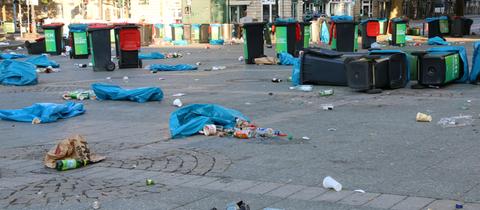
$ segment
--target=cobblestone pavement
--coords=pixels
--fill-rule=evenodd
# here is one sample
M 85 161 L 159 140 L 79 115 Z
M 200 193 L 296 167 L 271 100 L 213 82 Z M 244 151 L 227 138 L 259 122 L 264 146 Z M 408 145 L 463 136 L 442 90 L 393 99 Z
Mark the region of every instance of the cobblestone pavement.
M 256 210 L 267 207 L 289 209 L 430 209 L 434 210 L 451 209 L 458 203 L 464 204 L 464 209 L 480 209 L 479 132 L 480 111 L 479 86 L 458 84 L 439 89 L 414 90 L 409 88 L 385 91 L 381 94 L 371 95 L 354 92 L 345 87 L 315 87 L 313 92 L 290 91 L 288 82 L 274 83 L 269 81 L 274 77 L 286 80 L 290 75 L 291 67 L 245 65 L 236 59 L 242 54 L 241 44 L 205 49 L 201 46 L 170 48 L 145 48 L 144 51 L 183 52 L 184 58 L 152 61 L 145 61 L 145 65 L 156 63 L 177 64 L 203 62 L 198 72 L 163 72 L 152 74 L 143 69 L 118 69 L 113 72 L 98 72 L 74 67 L 73 63 L 88 63 L 88 60 L 69 60 L 65 57 L 53 56 L 61 65 L 62 72 L 39 75 L 40 82 L 37 86 L 0 88 L 0 109 L 11 109 L 27 106 L 37 102 L 63 102 L 60 95 L 65 91 L 88 88 L 93 82 L 109 82 L 129 88 L 148 86 L 160 86 L 166 95 L 164 101 L 141 104 L 130 102 L 104 101 L 83 101 L 87 111 L 84 115 L 54 123 L 34 125 L 0 120 L 0 209 L 92 209 L 95 201 L 104 209 L 210 209 L 214 207 L 221 209 L 228 203 L 243 200 Z M 259 125 L 281 129 L 292 135 L 292 139 L 265 139 L 243 140 L 228 138 L 197 136 L 172 140 L 169 133 L 168 122 L 170 113 L 178 108 L 171 106 L 175 93 L 186 93 L 181 98 L 184 104 L 201 103 L 214 103 L 239 110 Z M 107 156 L 106 161 L 75 170 L 60 172 L 45 168 L 42 163 L 43 155 L 61 139 L 76 133 L 85 135 L 92 150 L 96 153 Z M 443 128 L 437 124 L 440 118 L 461 115 L 472 115 L 473 125 L 453 128 Z M 339 192 L 324 189 L 321 182 L 325 176 L 333 176 L 345 188 Z M 432 123 L 415 123 L 416 112 L 426 112 L 433 116 Z M 318 91 L 326 88 L 334 89 L 336 95 L 329 97 L 318 97 Z M 228 69 L 217 71 L 203 71 L 215 65 L 224 65 Z M 334 104 L 334 111 L 323 111 L 320 105 L 326 103 Z M 465 42 L 471 63 L 472 42 Z M 145 179 L 153 179 L 156 185 L 146 186 Z M 266 48 L 266 54 L 273 55 L 273 51 Z M 357 193 L 357 189 L 364 189 L 367 193 Z

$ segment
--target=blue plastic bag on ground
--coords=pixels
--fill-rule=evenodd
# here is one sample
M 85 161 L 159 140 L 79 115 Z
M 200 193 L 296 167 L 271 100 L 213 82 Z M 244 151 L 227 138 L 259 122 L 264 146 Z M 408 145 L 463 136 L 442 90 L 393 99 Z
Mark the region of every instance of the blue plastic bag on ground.
M 152 53 L 148 53 L 144 54 L 144 53 L 139 54 L 139 59 L 147 60 L 152 59 L 165 59 L 165 55 L 161 53 L 157 52 L 150 52 Z
M 148 69 L 152 71 L 154 73 L 158 71 L 182 71 L 197 70 L 197 66 L 186 64 L 171 65 L 163 64 L 152 64 Z
M 465 47 L 461 46 L 447 46 L 445 47 L 437 47 L 428 49 L 427 52 L 451 52 L 458 53 L 463 63 L 463 70 L 461 73 L 460 79 L 458 80 L 456 80 L 456 82 L 463 83 L 468 82 L 470 78 L 469 79 L 470 74 L 469 73 L 468 60 L 466 51 Z
M 186 137 L 189 136 L 194 135 L 201 131 L 206 124 L 212 124 L 224 126 L 226 128 L 231 128 L 235 127 L 236 119 L 239 118 L 244 120 L 251 121 L 239 111 L 223 107 L 223 106 L 212 104 L 192 104 L 177 110 L 170 115 L 170 130 L 172 138 Z
M 474 51 L 473 56 L 472 67 L 470 75 L 470 81 L 473 82 L 480 82 L 480 77 L 479 79 L 480 73 L 480 42 L 475 42 L 474 45 Z
M 437 36 L 435 37 L 429 38 L 428 41 L 428 45 L 449 45 L 451 44 L 442 38 Z
M 50 66 L 54 68 L 58 68 L 59 66 L 59 65 L 56 61 L 48 59 L 49 58 L 45 55 L 39 55 L 41 56 L 32 57 L 24 61 L 27 62 L 31 63 L 39 67 L 48 67 Z
M 2 53 L 1 55 L 0 53 L 0 58 L 3 59 L 12 59 L 23 58 L 27 57 L 27 55 L 14 53 Z
M 34 85 L 38 83 L 37 76 L 36 68 L 33 64 L 19 61 L 11 60 L 6 60 L 0 63 L 0 84 L 7 85 L 23 86 L 26 85 Z
M 322 24 L 321 33 L 321 42 L 324 43 L 329 43 L 330 39 L 330 34 L 329 29 L 326 23 L 326 22 L 325 20 Z
M 135 101 L 139 103 L 143 103 L 147 101 L 161 101 L 163 98 L 163 93 L 161 89 L 157 87 L 145 87 L 134 89 L 126 90 L 117 85 L 96 83 L 91 85 L 91 87 L 95 94 L 98 100 L 126 100 Z
M 48 123 L 57 121 L 59 119 L 64 119 L 69 118 L 83 114 L 86 111 L 81 103 L 68 102 L 64 104 L 46 103 L 37 103 L 30 106 L 22 109 L 10 110 L 0 110 L 0 119 L 5 120 L 24 122 L 30 122 L 41 123 Z
M 299 59 L 294 57 L 288 53 L 284 52 L 283 52 L 279 54 L 278 53 L 279 63 L 281 65 L 294 65 L 294 63 Z
M 292 74 L 292 86 L 296 86 L 300 85 L 300 66 L 301 64 L 299 59 L 296 59 L 293 65 Z
M 209 44 L 210 43 L 212 45 L 223 45 L 224 44 L 224 40 L 210 40 Z

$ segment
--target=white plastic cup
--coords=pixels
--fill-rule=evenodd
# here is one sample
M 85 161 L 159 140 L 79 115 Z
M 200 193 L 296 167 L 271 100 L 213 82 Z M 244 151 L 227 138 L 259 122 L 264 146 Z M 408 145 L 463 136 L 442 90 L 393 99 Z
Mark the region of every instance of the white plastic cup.
M 326 188 L 331 188 L 338 192 L 342 190 L 342 185 L 334 179 L 332 177 L 328 176 L 324 178 L 323 183 L 323 187 Z
M 173 105 L 177 107 L 182 107 L 183 105 L 182 101 L 180 99 L 176 99 L 173 101 Z

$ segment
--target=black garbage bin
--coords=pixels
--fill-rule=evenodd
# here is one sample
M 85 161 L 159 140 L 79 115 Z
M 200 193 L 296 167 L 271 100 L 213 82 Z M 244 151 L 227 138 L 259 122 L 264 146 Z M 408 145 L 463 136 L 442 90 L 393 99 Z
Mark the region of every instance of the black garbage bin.
M 468 18 L 465 18 L 463 19 L 464 23 L 464 35 L 470 35 L 471 27 L 473 23 L 473 20 Z
M 391 26 L 392 30 L 391 32 L 392 38 L 390 44 L 394 46 L 405 46 L 406 42 L 406 36 L 407 26 L 408 20 L 403 18 L 395 18 L 391 20 Z
M 255 64 L 254 59 L 257 58 L 264 56 L 264 38 L 263 33 L 265 25 L 265 23 L 261 22 L 259 23 L 247 23 L 243 24 L 244 42 L 244 55 L 245 63 L 248 64 Z
M 62 53 L 63 49 L 63 37 L 62 39 L 63 33 L 63 28 L 64 24 L 62 23 L 54 23 L 50 24 L 46 24 L 42 26 L 45 36 L 46 53 L 48 53 L 54 55 L 59 55 Z
M 299 31 L 300 29 L 300 25 L 299 25 L 295 22 L 276 22 L 274 23 L 275 29 L 276 44 L 275 48 L 278 55 L 279 54 L 283 52 L 286 52 L 290 54 L 295 56 L 296 54 L 297 44 L 300 40 L 300 38 L 297 42 L 296 32 L 297 28 L 297 26 Z
M 43 37 L 37 39 L 33 42 L 26 41 L 25 44 L 26 49 L 27 47 L 28 54 L 41 54 L 45 53 L 45 38 Z
M 369 49 L 371 46 L 371 44 L 377 41 L 377 37 L 380 33 L 380 25 L 378 19 L 369 19 L 361 21 L 360 26 L 361 33 L 362 39 L 362 49 Z
M 93 71 L 113 71 L 115 68 L 115 63 L 111 61 L 111 46 L 110 31 L 112 27 L 104 25 L 90 25 L 88 29 L 88 33 L 91 52 L 92 57 Z
M 70 54 L 70 58 L 79 59 L 85 59 L 89 57 L 89 48 L 87 35 L 87 31 L 88 25 L 86 24 L 71 24 L 67 27 L 69 27 L 69 44 L 71 48 Z
M 464 34 L 464 20 L 463 18 L 459 16 L 456 16 L 452 18 L 451 22 L 451 26 L 450 35 L 453 37 L 462 37 Z
M 201 24 L 200 27 L 200 38 L 199 43 L 209 43 L 209 31 L 210 25 L 208 24 Z
M 444 51 L 446 52 L 432 52 L 418 51 L 411 54 L 418 57 L 418 81 L 417 85 L 412 86 L 412 88 L 421 88 L 429 86 L 443 86 L 461 78 L 463 74 L 463 63 L 460 54 L 456 52 Z
M 333 16 L 331 18 L 332 22 L 330 28 L 330 39 L 331 49 L 342 52 L 354 52 L 358 50 L 358 26 L 351 16 Z
M 304 48 L 308 48 L 310 43 L 310 38 L 311 36 L 310 31 L 311 23 L 309 22 L 301 22 L 299 23 L 300 29 L 300 35 L 299 39 L 296 39 L 295 48 L 295 56 L 298 56 L 299 51 L 303 50 Z
M 443 38 L 443 35 L 446 29 L 445 28 L 445 19 L 447 19 L 447 24 L 448 22 L 448 17 L 444 16 L 440 16 L 442 17 L 434 17 L 426 18 L 425 21 L 427 25 L 428 31 L 428 38 L 432 38 L 437 36 Z

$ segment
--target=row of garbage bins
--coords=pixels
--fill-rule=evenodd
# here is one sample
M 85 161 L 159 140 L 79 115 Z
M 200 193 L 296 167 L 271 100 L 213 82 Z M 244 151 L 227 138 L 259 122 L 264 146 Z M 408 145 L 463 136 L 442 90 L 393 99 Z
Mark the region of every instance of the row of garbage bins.
M 112 33 L 115 44 L 115 57 L 118 58 L 118 68 L 142 68 L 142 62 L 138 55 L 141 47 L 141 33 L 139 25 L 126 23 L 112 25 L 102 24 L 69 24 L 69 37 L 66 41 L 63 37 L 63 23 L 43 24 L 44 33 L 45 37 L 37 39 L 35 42 L 26 42 L 25 44 L 29 54 L 37 54 L 48 53 L 54 55 L 59 55 L 63 53 L 66 48 L 71 48 L 66 52 L 69 52 L 70 58 L 79 59 L 86 59 L 92 54 L 91 62 L 95 71 L 112 71 L 117 67 L 112 61 L 111 42 L 112 44 L 111 35 Z

